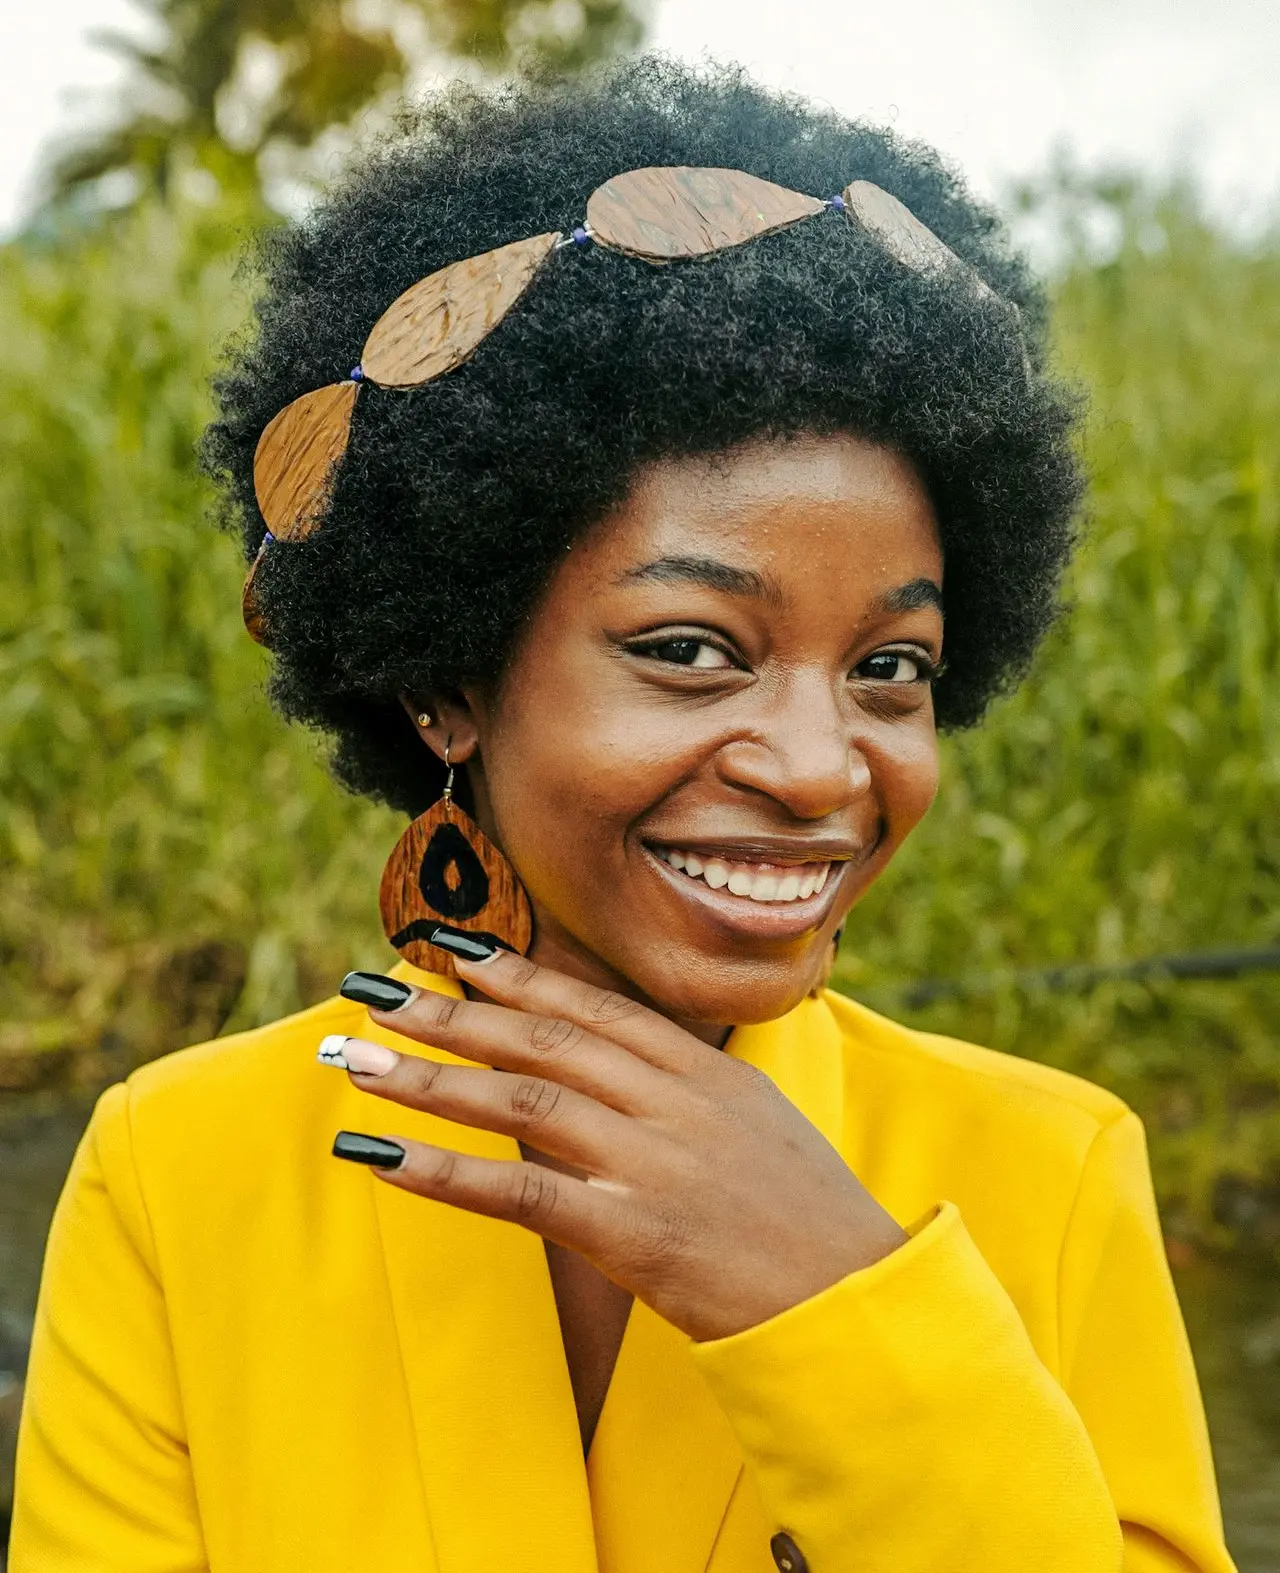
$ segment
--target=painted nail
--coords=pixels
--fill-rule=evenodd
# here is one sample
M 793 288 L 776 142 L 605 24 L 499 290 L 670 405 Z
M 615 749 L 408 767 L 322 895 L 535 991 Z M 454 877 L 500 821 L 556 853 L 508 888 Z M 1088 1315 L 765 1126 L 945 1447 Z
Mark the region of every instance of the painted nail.
M 350 1037 L 346 1040 L 343 1052 L 348 1067 L 351 1071 L 377 1077 L 384 1076 L 396 1066 L 399 1056 L 391 1049 L 383 1045 L 359 1038 Z
M 334 1034 L 325 1036 L 320 1043 L 316 1059 L 321 1063 L 343 1069 L 350 1068 L 344 1053 L 345 1046 L 349 1040 L 345 1035 Z
M 413 997 L 415 990 L 409 985 L 383 975 L 358 971 L 353 971 L 344 978 L 339 990 L 343 997 L 384 1012 L 393 1012 L 401 1008 Z
M 513 949 L 491 933 L 466 931 L 438 922 L 431 932 L 430 943 L 461 959 L 479 964 L 490 962 L 504 950 Z
M 393 1169 L 401 1166 L 405 1157 L 405 1149 L 397 1143 L 374 1137 L 361 1133 L 343 1130 L 336 1134 L 332 1149 L 333 1156 L 350 1161 L 380 1168 Z

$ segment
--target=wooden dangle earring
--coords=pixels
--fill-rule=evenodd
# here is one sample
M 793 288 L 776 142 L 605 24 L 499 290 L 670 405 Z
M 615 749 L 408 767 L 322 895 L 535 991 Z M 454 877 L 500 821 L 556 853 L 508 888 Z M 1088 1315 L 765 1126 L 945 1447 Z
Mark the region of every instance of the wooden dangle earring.
M 451 954 L 430 942 L 437 924 L 490 935 L 524 955 L 532 939 L 532 917 L 528 898 L 509 861 L 485 836 L 478 825 L 453 800 L 454 768 L 450 761 L 450 738 L 445 747 L 446 780 L 442 797 L 410 825 L 391 854 L 382 876 L 379 904 L 385 934 L 394 948 L 411 964 L 423 970 L 457 978 Z M 418 716 L 419 725 L 430 725 L 430 716 Z

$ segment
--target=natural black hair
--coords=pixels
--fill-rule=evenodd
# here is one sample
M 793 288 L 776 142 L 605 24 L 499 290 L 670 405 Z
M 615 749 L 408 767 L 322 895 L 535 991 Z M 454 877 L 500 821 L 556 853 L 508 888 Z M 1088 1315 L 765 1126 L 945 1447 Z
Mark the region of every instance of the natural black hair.
M 975 290 L 959 272 L 922 275 L 899 264 L 868 232 L 833 211 L 703 260 L 657 266 L 591 245 L 554 252 L 524 297 L 463 367 L 412 393 L 363 388 L 324 524 L 307 542 L 270 547 L 256 579 L 275 657 L 271 696 L 283 713 L 335 735 L 334 769 L 346 786 L 416 813 L 440 792 L 440 772 L 396 698 L 500 678 L 508 652 L 568 543 L 624 496 L 638 467 L 660 458 L 716 451 L 753 438 L 848 431 L 893 447 L 914 464 L 935 503 L 945 552 L 946 668 L 934 695 L 940 726 L 968 725 L 1023 672 L 1054 614 L 1081 484 L 1071 445 L 1073 402 L 1046 372 L 1044 298 L 995 217 L 930 148 L 756 85 L 734 68 L 693 69 L 645 56 L 573 84 L 526 83 L 486 92 L 455 86 L 404 116 L 303 221 L 274 230 L 263 244 L 256 335 L 238 347 L 216 384 L 221 416 L 207 431 L 204 453 L 252 558 L 264 534 L 252 487 L 252 452 L 267 421 L 298 395 L 347 376 L 373 323 L 400 292 L 438 267 L 520 238 L 580 223 L 590 191 L 612 175 L 649 164 L 736 167 L 820 198 L 866 178 L 897 196 L 987 282 L 995 296 Z

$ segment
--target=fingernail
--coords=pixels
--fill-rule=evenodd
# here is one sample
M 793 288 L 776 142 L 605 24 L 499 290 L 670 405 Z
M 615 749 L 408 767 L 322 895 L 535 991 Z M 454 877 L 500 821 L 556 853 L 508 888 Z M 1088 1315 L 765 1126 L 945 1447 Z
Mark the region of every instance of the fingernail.
M 383 975 L 357 971 L 352 971 L 343 980 L 338 992 L 345 998 L 385 1012 L 393 1012 L 404 1006 L 413 996 L 415 991 L 411 986 Z
M 461 959 L 480 964 L 492 961 L 504 950 L 514 949 L 491 933 L 466 931 L 438 922 L 431 933 L 429 943 L 438 947 Z
M 385 1075 L 395 1067 L 398 1057 L 396 1053 L 383 1045 L 350 1036 L 331 1035 L 323 1039 L 316 1057 L 323 1063 L 354 1072 L 376 1076 Z
M 317 1060 L 321 1063 L 348 1070 L 350 1067 L 344 1053 L 345 1046 L 349 1040 L 345 1035 L 327 1035 L 322 1039 L 317 1052 Z
M 397 1143 L 351 1131 L 340 1131 L 335 1138 L 332 1149 L 333 1156 L 350 1161 L 380 1168 L 395 1169 L 403 1163 L 406 1150 Z

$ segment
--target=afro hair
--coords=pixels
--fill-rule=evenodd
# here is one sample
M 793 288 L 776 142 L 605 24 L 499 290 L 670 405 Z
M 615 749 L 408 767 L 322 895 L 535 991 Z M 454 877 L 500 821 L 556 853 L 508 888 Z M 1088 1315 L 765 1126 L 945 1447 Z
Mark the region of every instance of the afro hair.
M 346 377 L 375 321 L 402 290 L 441 266 L 523 237 L 580 223 L 590 191 L 616 173 L 652 164 L 734 167 L 821 198 L 864 178 L 895 195 L 990 286 L 976 290 L 962 270 L 912 272 L 858 225 L 831 212 L 707 258 L 660 267 L 592 245 L 555 251 L 526 294 L 464 366 L 410 394 L 364 386 L 322 528 L 303 542 L 271 548 L 254 583 L 272 638 L 271 698 L 285 715 L 332 734 L 334 773 L 350 788 L 416 814 L 440 793 L 439 765 L 418 740 L 397 696 L 500 680 L 507 655 L 567 544 L 624 497 L 639 466 L 763 438 L 848 432 L 891 447 L 912 462 L 935 504 L 945 557 L 947 666 L 934 691 L 939 725 L 966 726 L 1022 675 L 1054 615 L 1082 486 L 1072 441 L 1077 402 L 1045 371 L 1045 299 L 993 214 L 928 147 L 756 85 L 734 67 L 695 70 L 648 55 L 571 84 L 526 82 L 486 92 L 457 85 L 404 114 L 303 221 L 274 229 L 260 245 L 256 333 L 235 347 L 216 384 L 220 415 L 205 435 L 204 455 L 251 559 L 264 535 L 251 478 L 255 443 L 273 415 L 302 393 Z

